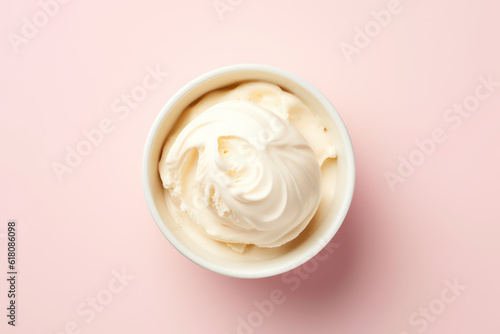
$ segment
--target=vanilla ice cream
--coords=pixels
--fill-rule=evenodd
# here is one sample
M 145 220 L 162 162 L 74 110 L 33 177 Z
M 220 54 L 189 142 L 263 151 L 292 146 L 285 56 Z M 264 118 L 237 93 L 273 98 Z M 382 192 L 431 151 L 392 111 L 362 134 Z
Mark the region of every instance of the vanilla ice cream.
M 247 244 L 262 247 L 278 247 L 296 238 L 305 228 L 315 213 L 321 200 L 322 192 L 321 166 L 326 159 L 336 157 L 335 148 L 321 119 L 297 97 L 276 85 L 264 82 L 247 82 L 236 86 L 212 91 L 184 110 L 180 120 L 167 139 L 159 165 L 160 174 L 165 190 L 167 205 L 181 228 L 187 224 L 208 238 L 227 244 L 236 251 L 242 252 Z

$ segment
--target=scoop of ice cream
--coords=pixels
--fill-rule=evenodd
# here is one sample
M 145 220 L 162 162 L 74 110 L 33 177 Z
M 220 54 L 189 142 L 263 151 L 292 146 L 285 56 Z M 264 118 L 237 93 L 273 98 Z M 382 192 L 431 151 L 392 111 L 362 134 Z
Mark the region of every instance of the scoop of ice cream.
M 196 117 L 180 132 L 167 154 L 162 156 L 159 167 L 163 186 L 169 190 L 171 198 L 176 205 L 203 234 L 218 241 L 240 244 L 254 244 L 260 247 L 277 247 L 293 239 L 305 228 L 317 209 L 321 199 L 321 178 L 320 161 L 325 152 L 315 153 L 306 138 L 286 119 L 254 102 L 239 100 L 230 100 L 214 104 Z

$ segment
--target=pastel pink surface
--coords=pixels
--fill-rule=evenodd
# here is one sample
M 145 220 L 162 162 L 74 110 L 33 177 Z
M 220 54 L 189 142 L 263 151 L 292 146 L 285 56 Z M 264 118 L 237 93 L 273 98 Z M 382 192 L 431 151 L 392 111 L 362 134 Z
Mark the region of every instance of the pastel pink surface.
M 24 16 L 30 17 L 41 9 L 37 1 L 5 2 L 0 5 L 0 32 L 4 36 L 0 49 L 0 147 L 2 154 L 0 169 L 0 258 L 6 273 L 6 226 L 9 219 L 17 220 L 19 227 L 18 324 L 12 329 L 2 313 L 1 333 L 60 333 L 73 321 L 83 333 L 237 333 L 239 318 L 247 319 L 256 309 L 254 303 L 270 298 L 272 290 L 282 290 L 286 299 L 252 331 L 256 333 L 415 333 L 422 328 L 411 323 L 408 318 L 440 297 L 446 281 L 456 279 L 467 288 L 424 328 L 426 333 L 498 333 L 499 264 L 500 246 L 496 240 L 499 233 L 500 157 L 498 124 L 500 120 L 500 86 L 456 130 L 443 120 L 446 110 L 474 93 L 480 75 L 500 81 L 499 5 L 491 1 L 400 1 L 402 9 L 349 63 L 339 47 L 342 42 L 353 43 L 355 30 L 373 20 L 370 12 L 387 8 L 388 1 L 232 1 L 234 8 L 220 19 L 211 1 L 130 1 L 84 2 L 75 0 L 59 7 L 59 12 L 16 54 L 7 35 L 20 32 Z M 315 268 L 289 275 L 257 280 L 232 279 L 207 271 L 181 256 L 158 231 L 145 205 L 141 182 L 141 153 L 150 126 L 163 105 L 182 85 L 208 70 L 235 63 L 263 63 L 283 68 L 308 80 L 330 99 L 347 125 L 355 150 L 358 177 L 351 211 L 333 242 L 341 245 Z M 83 139 L 82 130 L 96 128 L 105 117 L 112 121 L 115 129 L 79 165 L 59 182 L 51 166 L 54 161 L 64 162 L 67 146 L 74 147 Z M 434 128 L 442 128 L 448 138 L 392 192 L 384 173 L 398 171 L 398 156 L 408 157 L 417 147 L 414 142 L 429 137 Z M 123 119 L 112 110 L 112 102 L 142 83 L 148 66 L 170 73 Z M 78 314 L 78 307 L 107 288 L 113 272 L 123 270 L 134 277 L 92 320 Z M 1 305 L 7 305 L 6 280 L 0 282 Z M 290 283 L 290 277 L 300 277 L 300 286 Z

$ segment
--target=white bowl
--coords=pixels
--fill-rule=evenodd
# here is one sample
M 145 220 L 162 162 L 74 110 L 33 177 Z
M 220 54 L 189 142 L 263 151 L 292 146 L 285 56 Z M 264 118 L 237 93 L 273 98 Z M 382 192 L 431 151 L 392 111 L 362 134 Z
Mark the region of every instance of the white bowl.
M 304 79 L 283 70 L 270 66 L 249 64 L 224 67 L 214 70 L 200 76 L 183 87 L 169 100 L 156 119 L 147 138 L 143 158 L 143 185 L 147 204 L 158 227 L 171 244 L 181 253 L 189 259 L 203 267 L 224 275 L 242 278 L 256 278 L 273 276 L 296 268 L 316 255 L 332 239 L 344 220 L 351 203 L 355 181 L 355 170 L 353 148 L 346 128 L 341 118 L 333 106 L 323 94 Z M 311 222 L 298 238 L 276 249 L 261 249 L 255 246 L 253 251 L 240 254 L 231 250 L 226 245 L 208 249 L 191 238 L 181 230 L 168 210 L 164 196 L 164 191 L 158 170 L 158 164 L 167 135 L 184 109 L 207 92 L 247 80 L 261 80 L 276 84 L 299 97 L 321 117 L 338 151 L 337 159 L 323 166 L 322 172 L 327 182 L 322 191 L 329 193 L 332 198 L 331 202 L 320 204 L 320 208 Z

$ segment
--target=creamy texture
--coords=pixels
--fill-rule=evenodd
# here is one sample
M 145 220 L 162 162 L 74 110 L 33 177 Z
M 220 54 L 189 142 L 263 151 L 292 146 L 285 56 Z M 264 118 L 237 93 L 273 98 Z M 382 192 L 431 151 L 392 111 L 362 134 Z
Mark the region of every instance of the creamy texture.
M 166 199 L 170 209 L 178 219 L 179 224 L 191 224 L 200 232 L 209 238 L 226 243 L 237 251 L 242 251 L 248 243 L 261 247 L 277 247 L 293 239 L 303 231 L 315 213 L 321 200 L 321 165 L 325 159 L 336 157 L 335 149 L 321 120 L 298 98 L 275 85 L 263 82 L 248 82 L 231 89 L 217 90 L 205 95 L 194 105 L 185 110 L 188 123 L 184 127 L 173 130 L 165 145 L 159 168 L 163 185 L 168 192 Z

